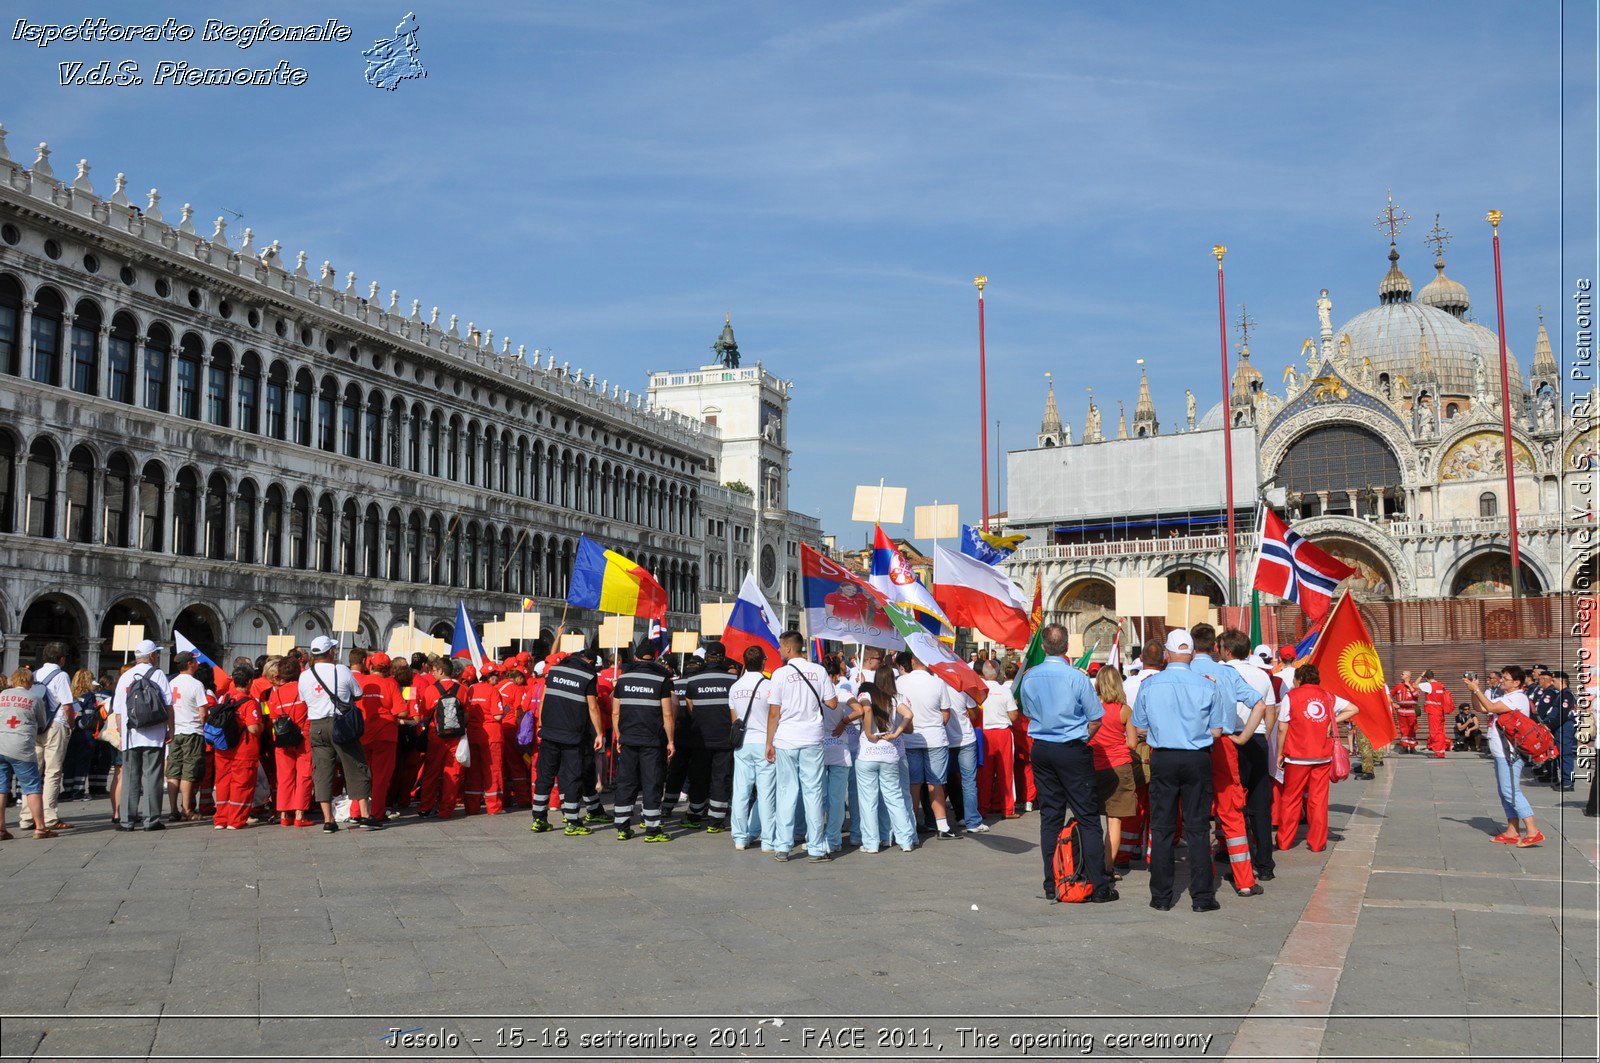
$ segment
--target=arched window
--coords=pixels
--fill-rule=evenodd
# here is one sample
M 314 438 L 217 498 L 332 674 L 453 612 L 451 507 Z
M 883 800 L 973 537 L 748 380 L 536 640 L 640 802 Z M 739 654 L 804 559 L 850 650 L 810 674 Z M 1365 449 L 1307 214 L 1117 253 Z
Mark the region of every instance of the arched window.
M 168 387 L 169 365 L 172 341 L 170 331 L 163 325 L 158 324 L 151 327 L 144 349 L 142 381 L 143 385 L 142 402 L 146 409 L 159 412 L 169 411 Z
M 461 534 L 459 522 L 453 522 L 447 530 L 444 545 L 444 580 L 449 586 L 461 587 Z
M 1313 509 L 1308 515 L 1320 515 L 1323 496 L 1327 501 L 1327 513 L 1356 515 L 1351 499 L 1353 492 L 1357 500 L 1373 488 L 1384 489 L 1385 515 L 1403 511 L 1404 494 L 1399 463 L 1390 447 L 1375 433 L 1357 426 L 1341 424 L 1315 428 L 1299 438 L 1289 447 L 1275 474 L 1277 483 L 1291 493 L 1303 495 L 1302 510 Z
M 175 400 L 173 412 L 180 417 L 198 420 L 201 416 L 200 401 L 200 386 L 203 356 L 203 347 L 200 338 L 192 333 L 187 333 L 180 342 L 174 385 Z
M 545 496 L 543 488 L 544 474 L 544 450 L 542 442 L 535 442 L 532 447 L 531 456 L 532 495 L 533 501 L 542 501 Z
M 481 449 L 482 471 L 480 481 L 482 486 L 487 490 L 494 490 L 496 486 L 496 471 L 499 467 L 497 455 L 498 434 L 492 426 L 486 430 Z M 505 483 L 502 477 L 500 483 Z
M 440 475 L 441 419 L 439 410 L 434 410 L 429 419 L 426 436 L 426 470 L 429 475 L 436 477 Z
M 280 361 L 276 361 L 268 372 L 265 391 L 265 422 L 263 434 L 277 440 L 284 440 L 286 436 L 287 419 L 286 412 L 288 389 L 288 373 L 286 365 Z
M 383 446 L 383 427 L 385 407 L 385 398 L 380 391 L 375 390 L 367 397 L 363 425 L 363 449 L 365 458 L 370 462 L 379 463 L 384 461 Z
M 67 517 L 66 537 L 69 541 L 85 543 L 93 542 L 93 521 L 94 507 L 93 486 L 95 470 L 95 460 L 88 447 L 79 446 L 72 451 L 68 463 L 66 493 Z
M 206 556 L 213 560 L 227 560 L 228 529 L 226 515 L 228 488 L 226 480 L 220 472 L 214 472 L 208 478 L 204 501 L 203 520 L 204 543 Z
M 275 484 L 268 488 L 263 505 L 262 521 L 263 533 L 262 539 L 264 564 L 274 567 L 281 567 L 284 563 L 285 555 L 284 530 L 284 490 Z
M 196 472 L 192 467 L 182 469 L 176 477 L 173 495 L 172 553 L 181 557 L 193 557 L 197 555 L 196 529 L 200 498 L 200 483 Z
M 311 525 L 311 504 L 309 495 L 303 488 L 294 492 L 290 513 L 290 566 L 297 569 L 306 569 L 310 567 L 311 557 L 310 547 Z
M 0 372 L 15 376 L 20 374 L 21 350 L 18 334 L 21 320 L 22 290 L 16 279 L 10 276 L 0 275 Z
M 315 386 L 309 370 L 301 368 L 296 375 L 294 389 L 291 402 L 291 424 L 293 441 L 301 446 L 313 447 L 313 408 Z
M 320 571 L 331 573 L 334 569 L 334 559 L 333 540 L 335 515 L 333 501 L 331 495 L 324 493 L 318 501 L 314 527 L 315 553 L 316 568 Z
M 59 370 L 64 303 L 60 295 L 47 287 L 39 292 L 33 312 L 31 332 L 32 353 L 30 377 L 33 381 L 54 386 L 59 384 Z
M 376 504 L 369 504 L 365 513 L 361 533 L 361 573 L 368 578 L 377 578 L 380 574 L 380 541 L 382 522 L 380 512 Z
M 219 342 L 213 346 L 206 377 L 206 419 L 209 424 L 226 427 L 230 424 L 229 394 L 233 369 L 233 355 L 230 347 Z
M 428 582 L 436 585 L 443 582 L 442 557 L 442 545 L 443 527 L 441 517 L 435 513 L 430 519 L 425 550 L 428 560 Z
M 339 394 L 337 382 L 330 376 L 323 378 L 317 397 L 317 448 L 327 452 L 335 452 L 337 427 L 336 422 L 339 403 Z
M 1498 501 L 1494 491 L 1480 493 L 1479 502 L 1479 518 L 1492 518 L 1498 516 Z
M 339 536 L 340 541 L 339 558 L 339 570 L 346 575 L 357 575 L 358 541 L 359 530 L 357 509 L 353 500 L 347 500 L 341 509 Z
M 385 525 L 385 551 L 386 563 L 384 567 L 384 577 L 391 581 L 401 580 L 402 566 L 402 522 L 398 509 L 391 509 Z
M 475 521 L 469 523 L 466 530 L 465 559 L 466 563 L 465 584 L 469 589 L 477 589 L 481 588 L 479 529 L 478 525 Z
M 115 315 L 108 339 L 107 359 L 109 372 L 108 377 L 107 398 L 126 404 L 134 403 L 134 355 L 137 327 L 131 316 L 125 313 Z
M 166 526 L 165 503 L 165 478 L 163 466 L 151 460 L 143 467 L 139 487 L 139 510 L 140 524 L 137 545 L 139 549 L 151 552 L 163 552 L 165 548 L 164 531 Z
M 261 380 L 260 357 L 255 351 L 246 351 L 241 359 L 235 390 L 235 406 L 234 425 L 243 432 L 259 433 L 260 392 Z
M 257 491 L 253 480 L 244 480 L 240 485 L 233 502 L 233 541 L 232 546 L 234 559 L 240 563 L 253 564 L 257 562 Z
M 469 421 L 464 439 L 465 454 L 464 459 L 467 484 L 476 486 L 479 482 L 478 471 L 478 456 L 480 449 L 480 429 L 477 420 Z
M 427 422 L 422 406 L 418 404 L 412 407 L 410 422 L 407 469 L 415 474 L 423 471 L 422 453 Z
M 84 395 L 97 395 L 99 391 L 100 354 L 99 349 L 99 332 L 102 321 L 102 315 L 97 305 L 88 300 L 82 300 L 77 304 L 70 333 L 70 346 L 72 362 L 72 390 Z
M 13 524 L 17 486 L 15 473 L 18 448 L 17 439 L 8 431 L 0 429 L 0 532 L 9 533 L 14 531 Z
M 513 444 L 509 434 L 504 434 L 498 439 L 496 454 L 499 465 L 499 470 L 495 485 L 500 491 L 505 492 L 509 490 L 513 484 L 512 469 L 514 456 L 513 451 Z
M 405 577 L 411 583 L 422 583 L 424 542 L 422 518 L 419 512 L 413 512 L 410 516 L 406 527 L 405 544 L 405 556 L 406 560 Z
M 46 438 L 35 439 L 30 449 L 25 473 L 27 494 L 23 525 L 26 535 L 53 538 L 57 535 L 55 502 L 57 481 L 57 455 L 54 447 Z
M 460 453 L 462 442 L 462 429 L 460 417 L 453 415 L 450 419 L 446 444 L 446 478 L 455 481 L 459 479 L 460 473 Z
M 130 517 L 134 486 L 132 463 L 124 454 L 114 454 L 107 463 L 105 479 L 105 495 L 102 505 L 102 521 L 101 542 L 105 545 L 115 547 L 128 547 L 130 543 Z
M 519 498 L 527 498 L 529 451 L 528 437 L 524 436 L 519 439 L 517 447 L 515 493 Z
M 406 407 L 403 399 L 397 396 L 391 402 L 388 421 L 386 425 L 386 455 L 384 461 L 390 467 L 397 470 L 403 468 L 403 436 L 407 421 Z
M 353 383 L 346 387 L 340 415 L 341 453 L 350 458 L 358 458 L 362 457 L 360 426 L 363 400 L 360 388 Z

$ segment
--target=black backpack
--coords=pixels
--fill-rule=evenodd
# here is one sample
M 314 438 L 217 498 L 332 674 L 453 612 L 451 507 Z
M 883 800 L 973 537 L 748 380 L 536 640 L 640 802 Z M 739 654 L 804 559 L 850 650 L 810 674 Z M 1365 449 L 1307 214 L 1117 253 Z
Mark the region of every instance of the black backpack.
M 150 678 L 150 672 L 153 666 L 147 666 L 145 671 L 134 675 L 125 694 L 126 725 L 133 728 L 143 728 L 167 723 L 168 707 L 160 689 Z
M 466 733 L 466 723 L 464 709 L 459 698 L 460 684 L 447 688 L 442 681 L 438 685 L 439 697 L 436 703 L 434 721 L 436 732 L 441 739 L 459 738 Z
M 242 729 L 237 718 L 237 711 L 244 699 L 229 697 L 209 707 L 205 715 L 203 733 L 206 740 L 218 751 L 229 751 L 237 748 L 242 738 Z

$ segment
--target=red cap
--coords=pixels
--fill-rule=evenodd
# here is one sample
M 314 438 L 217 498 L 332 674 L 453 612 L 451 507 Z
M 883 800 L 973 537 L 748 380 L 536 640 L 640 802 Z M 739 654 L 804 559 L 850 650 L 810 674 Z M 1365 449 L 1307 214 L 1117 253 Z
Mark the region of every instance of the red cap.
M 462 671 L 459 678 L 463 682 L 473 682 L 477 679 L 475 670 L 472 666 L 468 665 Z
M 1278 654 L 1281 660 L 1294 660 L 1296 656 L 1296 648 L 1292 645 L 1279 646 Z
M 1091 676 L 1096 676 L 1103 666 L 1101 662 L 1091 662 L 1086 673 Z
M 370 667 L 375 668 L 381 668 L 390 666 L 392 662 L 390 656 L 383 652 L 373 652 L 368 655 L 367 662 Z

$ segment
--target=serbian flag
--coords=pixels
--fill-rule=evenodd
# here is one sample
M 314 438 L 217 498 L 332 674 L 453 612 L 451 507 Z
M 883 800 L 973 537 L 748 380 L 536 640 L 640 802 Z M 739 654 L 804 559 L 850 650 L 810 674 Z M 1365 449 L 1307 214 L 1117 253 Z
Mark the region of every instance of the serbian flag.
M 1389 709 L 1382 665 L 1371 638 L 1352 599 L 1347 593 L 1340 597 L 1329 614 L 1307 663 L 1318 667 L 1321 688 L 1358 706 L 1354 721 L 1374 747 L 1381 748 L 1396 740 L 1396 731 Z
M 997 569 L 964 554 L 954 552 L 936 544 L 934 551 L 934 596 L 954 625 L 976 628 L 991 640 L 1011 648 L 1020 649 L 1026 646 L 1032 633 L 1027 603 L 1014 583 Z
M 1253 583 L 1254 588 L 1299 604 L 1314 626 L 1327 614 L 1339 583 L 1354 574 L 1354 570 L 1296 533 L 1270 509 L 1264 509 L 1260 551 Z
M 908 607 L 915 613 L 920 623 L 936 636 L 945 636 L 947 632 L 953 642 L 954 627 L 927 588 L 923 585 L 910 565 L 881 527 L 876 525 L 868 583 L 888 601 Z
M 988 687 L 979 675 L 940 641 L 922 627 L 907 607 L 885 602 L 885 611 L 912 654 L 934 674 L 959 692 L 971 698 L 979 705 L 989 696 Z
M 801 564 L 801 583 L 807 630 L 812 638 L 899 650 L 906 648 L 906 642 L 885 612 L 886 598 L 860 577 L 802 542 L 800 546 Z
M 480 639 L 470 619 L 464 603 L 458 600 L 458 611 L 452 637 L 451 658 L 470 657 L 474 670 L 481 672 L 486 656 Z
M 747 573 L 722 635 L 722 641 L 728 657 L 742 663 L 744 651 L 751 646 L 759 646 L 765 653 L 765 672 L 775 671 L 781 664 L 778 649 L 778 621 L 752 573 Z
M 629 559 L 584 536 L 580 540 L 574 561 L 567 599 L 569 605 L 619 615 L 662 618 L 667 610 L 666 591 L 646 569 Z

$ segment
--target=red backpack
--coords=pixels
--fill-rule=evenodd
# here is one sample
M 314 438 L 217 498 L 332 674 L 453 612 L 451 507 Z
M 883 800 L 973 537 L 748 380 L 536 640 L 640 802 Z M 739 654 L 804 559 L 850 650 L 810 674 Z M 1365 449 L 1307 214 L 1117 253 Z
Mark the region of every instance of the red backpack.
M 1064 903 L 1086 903 L 1093 893 L 1093 886 L 1084 873 L 1082 865 L 1083 847 L 1079 826 L 1075 818 L 1068 820 L 1060 832 L 1054 855 L 1053 870 L 1057 901 Z
M 1558 755 L 1558 747 L 1555 737 L 1549 729 L 1529 716 L 1516 711 L 1508 711 L 1497 714 L 1496 721 L 1503 740 L 1511 748 L 1535 765 L 1541 765 Z

